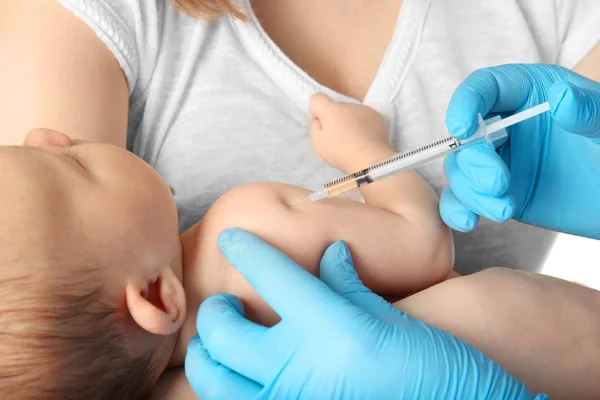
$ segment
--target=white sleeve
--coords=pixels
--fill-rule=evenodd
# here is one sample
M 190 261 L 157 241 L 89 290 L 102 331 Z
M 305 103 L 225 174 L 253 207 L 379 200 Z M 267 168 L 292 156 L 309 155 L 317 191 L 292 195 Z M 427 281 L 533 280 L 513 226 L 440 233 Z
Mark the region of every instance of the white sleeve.
M 61 4 L 89 26 L 104 43 L 113 54 L 119 63 L 127 79 L 130 96 L 138 89 L 145 86 L 150 78 L 150 74 L 156 61 L 162 15 L 166 1 L 156 0 L 58 0 Z
M 557 20 L 559 53 L 557 63 L 567 68 L 574 68 L 600 41 L 600 0 L 555 0 Z

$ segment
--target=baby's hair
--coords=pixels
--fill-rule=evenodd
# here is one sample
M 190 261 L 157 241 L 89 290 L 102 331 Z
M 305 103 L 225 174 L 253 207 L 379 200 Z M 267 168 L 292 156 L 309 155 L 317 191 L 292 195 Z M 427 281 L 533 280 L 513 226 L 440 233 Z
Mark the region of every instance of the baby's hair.
M 79 399 L 92 400 L 137 399 L 149 392 L 162 371 L 151 349 L 141 349 L 135 342 L 136 335 L 129 317 L 105 305 L 101 272 L 96 269 L 73 268 L 58 262 L 50 265 L 20 265 L 19 273 L 8 276 L 0 270 L 0 398 L 4 400 L 62 400 Z
M 185 13 L 198 18 L 212 18 L 224 15 L 232 15 L 238 19 L 245 20 L 247 16 L 233 4 L 236 0 L 171 0 L 174 5 L 180 10 Z

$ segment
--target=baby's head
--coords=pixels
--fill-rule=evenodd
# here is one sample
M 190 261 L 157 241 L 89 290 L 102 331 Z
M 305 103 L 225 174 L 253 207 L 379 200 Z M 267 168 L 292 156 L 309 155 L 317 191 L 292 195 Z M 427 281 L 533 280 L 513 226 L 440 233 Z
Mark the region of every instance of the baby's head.
M 176 208 L 169 188 L 149 166 L 129 152 L 114 146 L 73 141 L 68 136 L 48 130 L 35 130 L 28 135 L 23 147 L 0 147 L 0 319 L 0 398 L 5 400 L 20 399 L 133 399 L 147 392 L 168 364 L 176 339 L 176 333 L 185 318 L 185 298 L 182 286 L 181 251 L 177 228 Z

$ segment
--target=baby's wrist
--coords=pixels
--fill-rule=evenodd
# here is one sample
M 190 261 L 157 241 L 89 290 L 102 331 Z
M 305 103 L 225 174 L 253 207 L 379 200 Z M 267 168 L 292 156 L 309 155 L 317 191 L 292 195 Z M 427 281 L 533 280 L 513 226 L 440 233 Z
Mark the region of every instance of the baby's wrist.
M 392 157 L 396 154 L 388 145 L 382 145 L 375 148 L 365 148 L 360 150 L 353 156 L 347 159 L 342 166 L 342 169 L 349 173 L 364 169 L 370 166 L 374 165 Z

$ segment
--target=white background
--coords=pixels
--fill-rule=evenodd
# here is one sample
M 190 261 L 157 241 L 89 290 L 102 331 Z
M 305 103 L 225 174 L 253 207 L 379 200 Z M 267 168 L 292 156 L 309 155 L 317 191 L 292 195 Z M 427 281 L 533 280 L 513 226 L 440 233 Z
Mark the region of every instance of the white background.
M 576 282 L 600 290 L 600 240 L 594 240 L 563 234 L 559 235 L 540 273 Z

